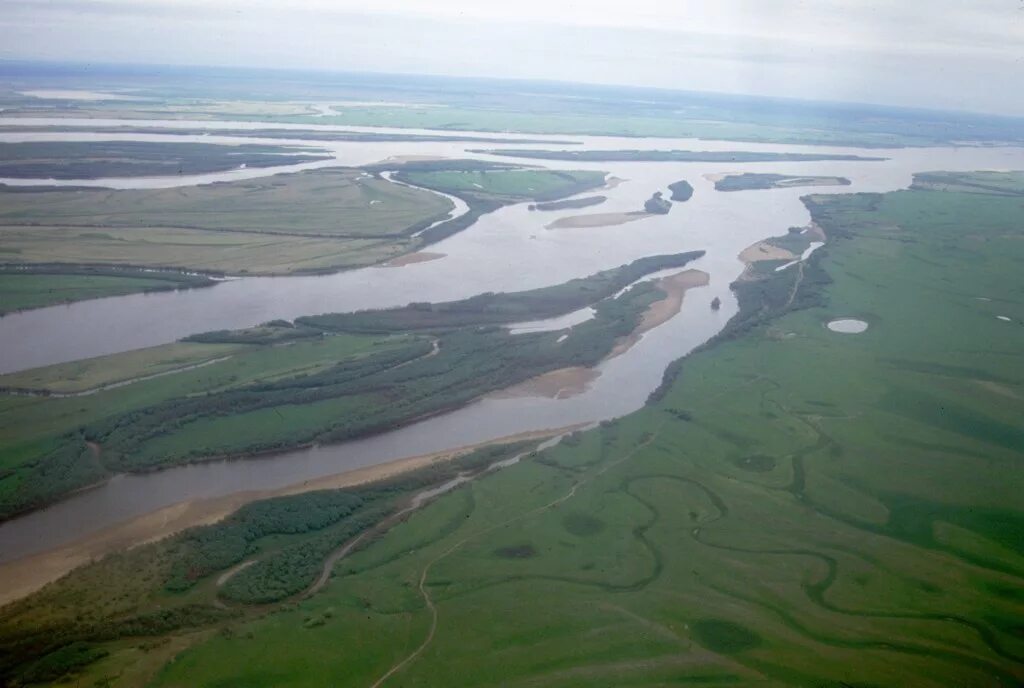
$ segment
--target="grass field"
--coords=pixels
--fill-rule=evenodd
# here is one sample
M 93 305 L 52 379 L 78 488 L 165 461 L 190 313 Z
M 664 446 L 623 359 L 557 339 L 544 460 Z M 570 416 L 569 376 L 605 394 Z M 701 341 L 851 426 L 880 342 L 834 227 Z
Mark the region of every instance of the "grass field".
M 559 197 L 603 184 L 604 174 L 597 172 L 555 172 L 519 169 L 463 172 L 450 169 L 410 173 L 410 182 L 466 196 L 471 212 L 419 235 L 411 236 L 449 215 L 454 205 L 441 195 L 395 183 L 357 169 L 337 167 L 245 181 L 161 190 L 45 189 L 0 188 L 0 260 L 12 266 L 47 266 L 47 277 L 27 276 L 18 271 L 0 275 L 0 312 L 135 292 L 198 285 L 206 280 L 178 275 L 177 284 L 120 276 L 78 276 L 83 270 L 130 266 L 223 274 L 276 275 L 322 273 L 382 263 L 467 228 L 482 214 L 508 203 Z M 467 163 L 454 161 L 448 167 Z
M 452 209 L 451 202 L 434 194 L 401 186 L 350 168 L 329 168 L 234 182 L 168 189 L 139 190 L 79 189 L 32 190 L 4 189 L 0 195 L 0 223 L 4 226 L 49 226 L 103 228 L 182 228 L 257 233 L 261 232 L 328 237 L 362 238 L 407 234 L 413 226 L 442 217 Z
M 313 598 L 229 619 L 201 620 L 192 625 L 217 632 L 181 631 L 155 643 L 150 636 L 78 647 L 77 654 L 98 657 L 78 678 L 81 685 L 225 686 L 420 685 L 582 686 L 586 685 L 1009 686 L 1024 681 L 1024 514 L 1020 502 L 1024 448 L 1024 298 L 1016 270 L 1024 256 L 1018 196 L 918 190 L 879 195 L 813 196 L 806 201 L 830 240 L 800 271 L 766 272 L 764 281 L 740 285 L 743 316 L 712 345 L 684 360 L 643 411 L 568 438 L 551 450 L 443 496 L 337 564 L 332 582 Z M 105 570 L 104 581 L 116 579 L 115 569 L 86 569 L 17 606 L 17 618 L 0 614 L 1 627 L 68 614 L 55 600 L 89 600 L 106 589 L 86 577 Z M 858 336 L 831 332 L 824 325 L 843 316 L 863 319 L 870 327 Z M 202 599 L 199 587 L 177 601 Z
M 201 364 L 238 353 L 252 348 L 236 344 L 210 344 L 186 342 L 177 342 L 170 344 L 28 370 L 0 376 L 0 384 L 4 388 L 56 393 L 77 393 L 146 376 L 154 376 Z
M 606 174 L 602 172 L 582 171 L 558 171 L 513 169 L 509 170 L 412 172 L 406 174 L 411 183 L 456 194 L 470 192 L 517 200 L 541 200 L 569 195 L 577 190 L 584 190 L 602 185 Z
M 842 177 L 820 176 L 796 176 L 767 173 L 745 173 L 729 175 L 715 181 L 715 190 L 725 192 L 761 189 L 786 188 L 801 186 L 842 186 L 849 185 L 850 181 Z
M 97 276 L 60 274 L 7 274 L 0 274 L 0 314 L 19 310 L 30 309 L 86 299 L 107 297 L 149 291 L 156 291 L 179 288 L 179 285 L 164 280 L 102 275 Z
M 310 148 L 250 144 L 237 146 L 229 146 L 201 143 L 118 141 L 66 142 L 60 141 L 0 142 L 0 177 L 40 179 L 91 179 L 109 177 L 163 176 L 201 174 L 245 167 L 268 167 L 329 159 L 326 151 Z
M 217 393 L 291 377 L 316 374 L 337 365 L 372 355 L 382 355 L 410 344 L 404 337 L 337 336 L 302 339 L 287 346 L 193 343 L 180 343 L 2 376 L 0 386 L 67 394 L 91 390 L 97 387 L 136 378 L 150 378 L 80 397 L 0 395 L 0 490 L 0 512 L 7 513 L 52 500 L 62 494 L 110 475 L 106 464 L 84 450 L 79 429 L 129 414 L 175 399 Z M 210 365 L 196 366 L 207 361 L 216 361 Z

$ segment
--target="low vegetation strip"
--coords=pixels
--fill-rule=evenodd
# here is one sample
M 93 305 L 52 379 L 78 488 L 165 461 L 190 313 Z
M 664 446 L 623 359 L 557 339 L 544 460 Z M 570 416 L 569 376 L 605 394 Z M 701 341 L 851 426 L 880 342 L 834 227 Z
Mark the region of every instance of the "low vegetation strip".
M 54 305 L 86 299 L 120 295 L 213 286 L 217 282 L 205 275 L 175 271 L 86 265 L 40 265 L 0 266 L 0 315 L 10 312 Z
M 575 161 L 582 162 L 619 162 L 626 161 L 649 162 L 772 162 L 795 161 L 880 161 L 886 158 L 861 156 L 845 154 L 815 153 L 791 153 L 732 151 L 643 150 L 579 150 L 491 149 L 489 150 L 476 150 L 472 152 L 490 155 L 528 159 Z
M 506 324 L 525 320 L 549 318 L 575 311 L 609 297 L 648 274 L 670 268 L 680 268 L 705 254 L 704 250 L 646 257 L 629 264 L 557 285 L 520 292 L 483 294 L 459 301 L 439 303 L 412 303 L 406 307 L 301 317 L 296 324 L 317 329 L 352 332 L 440 331 L 470 326 Z
M 846 186 L 851 184 L 850 180 L 843 177 L 827 176 L 800 176 L 766 173 L 742 173 L 722 176 L 714 181 L 715 190 L 724 192 L 748 190 L 810 186 Z
M 34 141 L 30 142 L 0 142 L 0 177 L 63 180 L 150 176 L 196 175 L 245 167 L 254 168 L 289 165 L 328 159 L 332 157 L 320 148 L 247 144 L 233 146 L 190 142 L 97 141 L 90 142 Z

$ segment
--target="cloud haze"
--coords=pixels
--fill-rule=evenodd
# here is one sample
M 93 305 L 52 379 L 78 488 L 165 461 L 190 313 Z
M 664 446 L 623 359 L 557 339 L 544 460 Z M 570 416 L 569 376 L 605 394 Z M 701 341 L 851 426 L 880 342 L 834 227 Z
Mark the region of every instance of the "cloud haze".
M 301 3 L 284 0 L 6 0 L 0 4 L 0 58 L 282 67 L 550 79 L 961 109 L 1024 115 L 1024 4 L 1019 0 L 932 0 L 926 3 L 895 0 L 723 0 L 708 2 L 652 0 L 565 2 L 521 0 L 514 3 L 458 0 L 307 0 Z

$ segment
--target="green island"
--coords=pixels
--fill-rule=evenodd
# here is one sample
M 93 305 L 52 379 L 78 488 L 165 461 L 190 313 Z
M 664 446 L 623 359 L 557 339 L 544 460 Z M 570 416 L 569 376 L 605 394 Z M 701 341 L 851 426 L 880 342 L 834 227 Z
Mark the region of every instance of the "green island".
M 642 685 L 663 684 L 863 686 L 897 685 L 948 686 L 1016 685 L 1024 678 L 1022 514 L 1018 471 L 1024 452 L 1024 300 L 1017 278 L 1024 251 L 1019 215 L 1024 174 L 995 178 L 999 192 L 979 187 L 975 176 L 944 175 L 943 190 L 919 188 L 883 194 L 806 197 L 805 202 L 829 241 L 798 268 L 776 272 L 767 260 L 734 285 L 741 309 L 719 336 L 666 371 L 664 382 L 641 411 L 581 433 L 501 471 L 487 473 L 398 520 L 388 521 L 381 502 L 361 491 L 316 493 L 252 504 L 225 522 L 103 559 L 0 611 L 0 666 L 9 682 L 25 683 L 71 677 L 81 685 L 225 686 L 325 686 L 341 676 L 357 685 Z M 332 564 L 333 575 L 311 596 L 304 596 L 329 550 L 376 519 L 388 524 Z M 833 331 L 830 322 L 853 317 L 869 325 L 860 335 Z M 215 580 L 248 557 L 254 561 L 218 588 Z
M 476 153 L 499 156 L 530 159 L 587 162 L 735 162 L 836 161 L 880 161 L 886 158 L 870 157 L 847 154 L 813 153 L 791 153 L 732 151 L 645 150 L 543 150 L 491 149 L 471 151 Z
M 119 177 L 191 175 L 231 170 L 241 167 L 261 168 L 331 159 L 322 149 L 258 144 L 229 145 L 183 142 L 101 141 L 85 142 L 35 141 L 31 142 L 0 142 L 0 177 L 68 180 Z
M 692 196 L 694 191 L 692 185 L 685 180 L 681 180 L 668 185 L 671 195 L 670 199 L 674 202 L 687 202 Z
M 727 175 L 715 181 L 715 190 L 725 192 L 761 189 L 784 188 L 811 186 L 845 186 L 850 185 L 851 181 L 843 177 L 825 176 L 797 176 L 767 173 L 744 173 L 740 174 Z
M 672 202 L 664 198 L 662 192 L 658 191 L 653 194 L 651 198 L 646 201 L 644 205 L 644 212 L 648 214 L 668 214 L 671 210 L 672 206 Z
M 377 264 L 417 250 L 468 227 L 483 214 L 512 203 L 551 200 L 604 185 L 603 172 L 557 172 L 481 164 L 474 161 L 441 161 L 412 165 L 384 165 L 368 169 L 325 168 L 263 178 L 182 188 L 135 190 L 0 187 L 0 310 L 7 311 L 125 293 L 212 284 L 194 273 L 241 275 L 319 274 Z M 379 175 L 391 168 L 399 180 L 463 197 L 471 211 L 447 221 L 453 202 L 430 191 L 392 183 Z M 159 273 L 138 272 L 139 268 L 158 269 Z
M 620 339 L 634 332 L 647 308 L 667 295 L 650 281 L 629 286 L 651 272 L 681 267 L 704 254 L 699 251 L 650 257 L 560 285 L 507 294 L 486 294 L 456 302 L 301 318 L 295 323 L 277 320 L 249 330 L 204 333 L 175 344 L 0 376 L 0 416 L 7 431 L 0 441 L 0 520 L 39 506 L 120 472 L 143 472 L 191 462 L 228 457 L 242 457 L 367 436 L 464 405 L 475 398 L 555 370 L 577 366 L 593 367 L 607 356 Z M 595 307 L 596 317 L 568 329 L 514 335 L 500 325 L 566 314 L 588 306 Z
M 204 275 L 174 271 L 113 267 L 52 265 L 40 265 L 0 266 L 0 315 L 10 312 L 87 299 L 138 293 L 210 286 L 217 282 Z

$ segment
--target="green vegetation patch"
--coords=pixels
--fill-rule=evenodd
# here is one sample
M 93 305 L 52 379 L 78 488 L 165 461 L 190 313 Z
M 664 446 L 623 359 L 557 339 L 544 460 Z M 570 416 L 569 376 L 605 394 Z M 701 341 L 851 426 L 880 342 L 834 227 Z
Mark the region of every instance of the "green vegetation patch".
M 405 307 L 303 317 L 295 322 L 309 327 L 352 332 L 381 332 L 425 330 L 436 331 L 460 327 L 503 324 L 553 317 L 569 313 L 611 296 L 646 275 L 664 269 L 681 267 L 705 254 L 703 250 L 645 257 L 628 264 L 556 285 L 520 292 L 482 294 L 458 301 L 438 303 L 412 303 Z
M 600 533 L 605 529 L 607 525 L 603 520 L 585 512 L 571 512 L 563 517 L 563 526 L 567 532 L 578 537 L 588 537 L 596 535 Z
M 800 176 L 766 173 L 745 173 L 741 174 L 728 175 L 714 183 L 715 190 L 725 192 L 778 188 L 785 188 L 809 186 L 846 186 L 851 184 L 850 180 L 842 177 L 828 176 Z
M 497 557 L 507 559 L 527 559 L 537 556 L 536 548 L 529 544 L 521 544 L 498 548 L 494 552 Z
M 324 168 L 262 178 L 181 188 L 134 190 L 84 189 L 0 189 L 0 226 L 38 226 L 108 228 L 182 228 L 206 230 L 354 238 L 392 236 L 405 236 L 444 216 L 453 208 L 450 201 L 433 193 L 397 185 L 354 168 Z
M 695 638 L 701 645 L 715 652 L 726 654 L 734 654 L 745 651 L 758 646 L 761 641 L 758 635 L 743 626 L 733 622 L 719 619 L 703 619 L 693 623 L 691 627 Z
M 34 141 L 34 142 L 0 142 L 0 177 L 39 179 L 90 179 L 112 177 L 194 175 L 248 167 L 255 168 L 288 165 L 330 159 L 322 149 L 303 147 L 245 144 L 234 146 L 188 142 L 98 141 L 87 142 Z
M 736 466 L 747 471 L 762 473 L 771 471 L 776 467 L 777 463 L 776 458 L 763 454 L 753 454 L 734 459 Z
M 578 193 L 604 185 L 606 173 L 593 171 L 564 171 L 529 169 L 491 169 L 479 171 L 456 170 L 424 172 L 403 172 L 400 177 L 412 184 L 458 195 L 466 194 L 483 195 L 500 199 L 519 201 L 523 200 L 548 201 Z
M 668 185 L 668 187 L 671 194 L 671 200 L 674 202 L 687 202 L 692 196 L 694 191 L 692 185 L 685 180 L 681 180 Z

